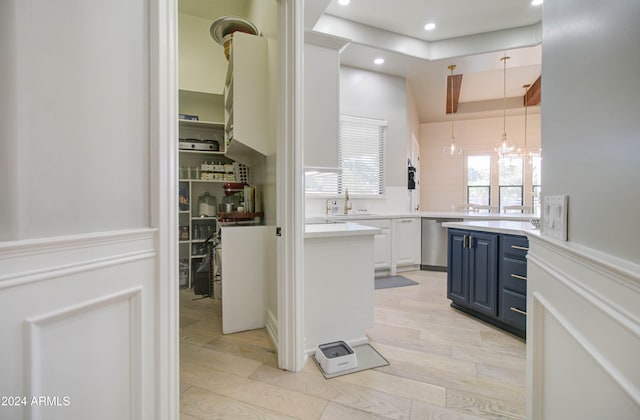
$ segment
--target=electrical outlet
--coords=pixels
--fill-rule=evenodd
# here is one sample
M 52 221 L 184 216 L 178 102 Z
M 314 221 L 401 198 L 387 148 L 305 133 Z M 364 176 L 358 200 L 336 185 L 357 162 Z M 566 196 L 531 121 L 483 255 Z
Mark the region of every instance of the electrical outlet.
M 567 241 L 568 201 L 568 195 L 553 195 L 551 196 L 543 196 L 543 204 L 541 218 L 541 233 L 559 240 Z

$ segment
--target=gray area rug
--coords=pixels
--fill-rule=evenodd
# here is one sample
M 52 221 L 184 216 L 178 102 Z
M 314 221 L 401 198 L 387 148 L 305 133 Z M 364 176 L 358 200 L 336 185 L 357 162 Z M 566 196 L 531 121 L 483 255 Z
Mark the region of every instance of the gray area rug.
M 365 370 L 379 367 L 389 365 L 389 362 L 381 355 L 369 344 L 363 344 L 358 346 L 354 346 L 353 349 L 355 351 L 358 364 L 356 368 L 330 374 L 325 373 L 315 357 L 315 354 L 312 358 L 318 368 L 326 379 L 330 379 L 336 377 Z
M 375 284 L 374 289 L 382 289 L 399 287 L 415 285 L 420 284 L 403 276 L 391 276 L 387 277 L 375 277 Z

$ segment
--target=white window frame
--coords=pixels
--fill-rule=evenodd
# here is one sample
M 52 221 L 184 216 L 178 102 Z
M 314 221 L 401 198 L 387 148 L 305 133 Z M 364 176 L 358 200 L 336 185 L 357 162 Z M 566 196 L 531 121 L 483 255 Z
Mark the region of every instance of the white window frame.
M 493 151 L 475 151 L 472 153 L 464 153 L 464 167 L 463 186 L 464 202 L 468 202 L 468 166 L 468 156 L 482 156 L 491 155 L 491 171 L 490 200 L 491 206 L 497 208 L 500 202 L 499 199 L 499 156 Z M 533 204 L 532 166 L 529 158 L 524 158 L 523 161 L 524 170 L 523 175 L 523 205 L 532 208 L 532 211 L 535 211 Z M 503 211 L 501 208 L 499 212 Z

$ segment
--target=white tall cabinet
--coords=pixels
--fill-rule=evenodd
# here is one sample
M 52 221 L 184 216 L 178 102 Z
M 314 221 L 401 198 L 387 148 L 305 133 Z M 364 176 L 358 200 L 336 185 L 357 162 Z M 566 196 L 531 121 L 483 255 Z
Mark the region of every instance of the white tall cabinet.
M 329 35 L 309 31 L 305 33 L 304 62 L 304 165 L 309 168 L 338 169 L 339 106 L 340 51 L 346 46 L 349 41 L 345 39 Z
M 267 41 L 265 38 L 236 31 L 233 36 L 233 42 L 225 80 L 225 138 L 228 156 L 243 163 L 252 164 L 259 155 L 266 156 L 274 153 L 275 145 L 269 134 L 268 103 Z

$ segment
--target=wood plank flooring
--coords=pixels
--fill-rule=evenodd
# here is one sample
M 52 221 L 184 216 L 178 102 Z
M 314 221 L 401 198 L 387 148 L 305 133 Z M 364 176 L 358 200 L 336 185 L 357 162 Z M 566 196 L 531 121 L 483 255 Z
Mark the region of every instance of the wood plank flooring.
M 195 300 L 192 290 L 182 290 L 180 294 L 180 340 L 181 419 L 234 419 L 238 418 L 275 419 L 519 419 L 525 418 L 525 342 L 451 308 L 446 297 L 446 273 L 416 271 L 402 274 L 416 281 L 419 285 L 375 291 L 375 326 L 367 332 L 371 343 L 391 364 L 387 366 L 326 380 L 311 359 L 300 373 L 291 373 L 277 369 L 277 353 L 264 329 L 226 335 L 221 334 L 221 302 L 210 299 Z

